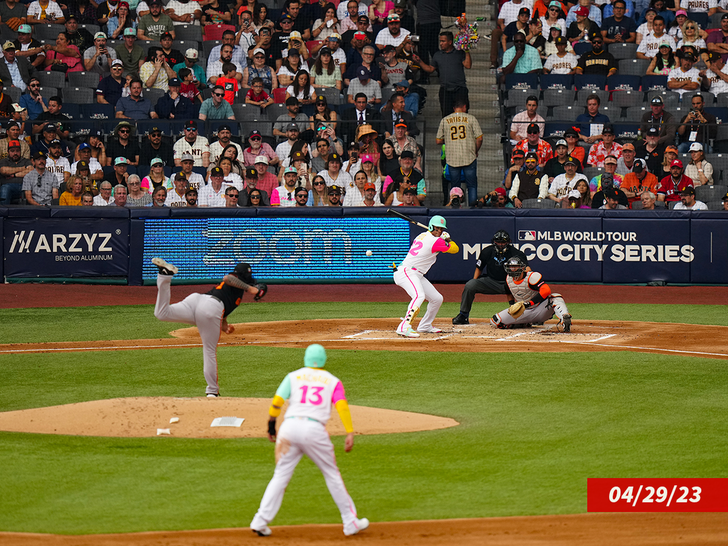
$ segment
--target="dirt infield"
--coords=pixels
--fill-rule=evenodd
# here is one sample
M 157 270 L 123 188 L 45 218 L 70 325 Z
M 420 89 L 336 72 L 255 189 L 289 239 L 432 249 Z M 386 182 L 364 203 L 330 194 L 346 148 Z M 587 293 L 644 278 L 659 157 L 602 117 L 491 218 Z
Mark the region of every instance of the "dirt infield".
M 583 514 L 573 515 L 495 518 L 372 523 L 369 529 L 354 537 L 344 537 L 341 525 L 272 526 L 273 536 L 262 538 L 255 535 L 247 528 L 191 531 L 72 536 L 8 533 L 0 533 L 0 541 L 5 546 L 275 546 L 328 546 L 338 544 L 365 544 L 379 546 L 601 546 L 609 545 L 630 546 L 723 546 L 728 543 L 728 514 L 704 513 L 678 513 L 674 514 Z
M 336 349 L 468 352 L 536 351 L 543 352 L 584 351 L 628 351 L 728 359 L 728 327 L 659 323 L 575 320 L 571 333 L 557 333 L 555 321 L 551 321 L 540 327 L 514 330 L 495 330 L 485 319 L 474 319 L 470 325 L 453 327 L 447 319 L 437 319 L 434 324 L 444 330 L 441 334 L 424 334 L 418 339 L 402 338 L 393 332 L 399 321 L 395 319 L 321 319 L 306 321 L 277 321 L 273 329 L 270 323 L 253 323 L 237 324 L 235 334 L 222 336 L 220 346 L 243 346 L 248 345 L 284 347 L 304 347 L 315 341 Z M 157 339 L 0 345 L 0 354 L 16 353 L 123 350 L 201 346 L 198 330 L 194 327 L 181 329 L 173 332 L 175 339 Z

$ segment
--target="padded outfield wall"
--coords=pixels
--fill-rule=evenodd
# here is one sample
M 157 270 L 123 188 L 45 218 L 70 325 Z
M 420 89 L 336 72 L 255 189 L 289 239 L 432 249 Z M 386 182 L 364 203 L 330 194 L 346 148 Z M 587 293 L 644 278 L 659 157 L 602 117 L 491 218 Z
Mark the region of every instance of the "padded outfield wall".
M 316 209 L 141 209 L 37 207 L 0 208 L 0 229 L 3 239 L 3 258 L 0 272 L 8 282 L 57 279 L 120 282 L 136 285 L 153 283 L 157 273 L 149 259 L 158 255 L 180 266 L 179 282 L 215 282 L 242 260 L 253 264 L 256 276 L 269 282 L 392 282 L 392 264 L 400 262 L 421 229 L 386 213 L 386 208 Z M 662 282 L 693 284 L 728 284 L 728 212 L 545 210 L 459 210 L 398 207 L 400 211 L 425 224 L 433 213 L 447 217 L 448 231 L 461 248 L 459 255 L 441 256 L 427 277 L 434 282 L 464 282 L 471 278 L 477 256 L 498 229 L 508 230 L 515 244 L 525 252 L 532 267 L 553 282 L 626 283 Z

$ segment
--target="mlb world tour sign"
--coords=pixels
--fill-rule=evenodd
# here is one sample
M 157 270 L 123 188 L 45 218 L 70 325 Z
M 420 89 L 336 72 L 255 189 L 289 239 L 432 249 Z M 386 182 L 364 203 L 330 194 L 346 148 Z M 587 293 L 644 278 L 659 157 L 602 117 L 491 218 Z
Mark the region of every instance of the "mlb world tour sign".
M 7 278 L 122 277 L 130 284 L 153 283 L 157 273 L 149 259 L 160 254 L 181 267 L 179 279 L 191 283 L 219 279 L 241 260 L 254 264 L 257 276 L 270 282 L 392 282 L 392 265 L 405 257 L 411 242 L 423 229 L 378 211 L 361 209 L 307 210 L 305 218 L 300 211 L 239 209 L 232 216 L 223 209 L 198 210 L 194 216 L 175 210 L 156 211 L 153 219 L 144 210 L 91 211 L 98 217 L 73 217 L 79 213 L 66 208 L 46 210 L 46 217 L 30 216 L 30 209 L 0 209 L 0 228 L 3 238 L 2 274 Z M 728 284 L 728 212 L 545 210 L 466 210 L 403 208 L 403 212 L 425 225 L 433 214 L 445 215 L 449 233 L 462 249 L 458 255 L 442 255 L 427 275 L 431 281 L 463 283 L 472 278 L 478 256 L 497 230 L 508 231 L 514 244 L 525 253 L 532 268 L 542 273 L 548 282 L 627 283 L 650 282 Z

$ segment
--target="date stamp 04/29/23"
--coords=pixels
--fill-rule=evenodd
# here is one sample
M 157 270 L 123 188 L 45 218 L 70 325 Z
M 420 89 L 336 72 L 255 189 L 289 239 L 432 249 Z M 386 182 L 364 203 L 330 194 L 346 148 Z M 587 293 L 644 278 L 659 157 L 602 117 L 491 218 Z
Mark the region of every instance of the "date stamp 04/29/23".
M 587 512 L 728 512 L 728 478 L 663 479 L 601 478 L 587 478 Z

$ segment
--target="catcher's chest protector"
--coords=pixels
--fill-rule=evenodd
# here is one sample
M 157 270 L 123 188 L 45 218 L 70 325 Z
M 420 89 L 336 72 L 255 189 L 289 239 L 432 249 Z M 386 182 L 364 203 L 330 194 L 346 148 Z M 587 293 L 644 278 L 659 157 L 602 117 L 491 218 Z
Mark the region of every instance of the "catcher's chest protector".
M 514 297 L 516 302 L 522 301 L 524 302 L 531 301 L 538 293 L 537 285 L 541 282 L 542 278 L 541 274 L 536 272 L 530 272 L 518 283 L 510 276 L 507 277 L 507 282 L 509 289 Z

